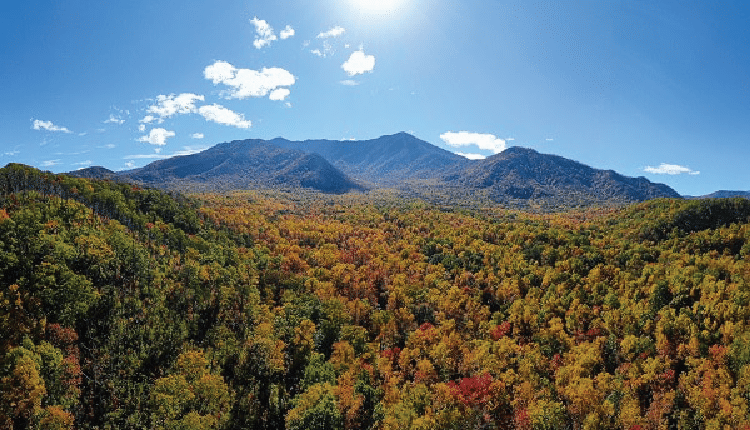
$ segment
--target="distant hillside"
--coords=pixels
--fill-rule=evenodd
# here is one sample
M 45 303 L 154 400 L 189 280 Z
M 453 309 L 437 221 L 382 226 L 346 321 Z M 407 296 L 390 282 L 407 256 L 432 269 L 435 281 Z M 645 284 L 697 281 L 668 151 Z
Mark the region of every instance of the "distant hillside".
M 67 175 L 79 178 L 94 179 L 114 179 L 118 177 L 118 173 L 109 169 L 105 168 L 101 166 L 91 166 L 91 167 L 80 169 L 73 171 L 67 173 Z
M 462 156 L 452 153 L 406 133 L 402 132 L 394 135 L 385 135 L 375 139 L 356 141 L 306 140 L 301 142 L 282 139 L 275 139 L 270 142 L 285 148 L 302 150 L 309 153 L 317 153 L 349 175 L 356 178 L 379 184 L 391 184 L 410 179 L 431 179 L 440 177 L 446 168 L 461 168 L 469 165 L 470 161 Z
M 220 144 L 196 154 L 175 157 L 168 159 L 156 161 L 142 168 L 123 173 L 126 177 L 149 184 L 158 185 L 175 184 L 189 182 L 207 184 L 213 188 L 224 189 L 275 186 L 311 188 L 321 192 L 340 193 L 363 188 L 337 169 L 319 155 L 306 153 L 302 151 L 284 149 L 263 140 L 243 140 Z
M 456 168 L 443 177 L 445 181 L 462 187 L 486 190 L 493 199 L 501 201 L 509 199 L 560 201 L 558 202 L 577 201 L 581 203 L 641 201 L 661 197 L 680 198 L 679 194 L 668 186 L 661 184 L 655 184 L 642 177 L 636 178 L 627 177 L 610 170 L 598 170 L 578 162 L 556 155 L 542 154 L 534 150 L 520 147 L 512 147 L 498 154 L 474 162 L 466 168 Z
M 719 198 L 730 198 L 735 197 L 750 198 L 750 191 L 738 191 L 720 190 L 710 194 L 701 196 L 684 196 L 685 198 L 694 199 Z

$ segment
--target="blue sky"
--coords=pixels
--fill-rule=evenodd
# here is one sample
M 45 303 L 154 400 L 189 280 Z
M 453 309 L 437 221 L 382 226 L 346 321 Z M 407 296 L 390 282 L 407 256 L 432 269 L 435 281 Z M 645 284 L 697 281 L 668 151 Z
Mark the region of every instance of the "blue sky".
M 87 0 L 31 1 L 0 4 L 0 166 L 15 161 L 60 173 L 95 164 L 116 170 L 142 166 L 158 158 L 198 151 L 224 141 L 249 138 L 328 139 L 368 139 L 405 130 L 435 145 L 472 157 L 488 156 L 514 144 L 564 156 L 594 166 L 667 184 L 684 194 L 704 194 L 720 189 L 750 190 L 750 14 L 749 2 L 617 1 L 549 2 L 394 0 L 177 1 L 173 0 L 110 2 Z

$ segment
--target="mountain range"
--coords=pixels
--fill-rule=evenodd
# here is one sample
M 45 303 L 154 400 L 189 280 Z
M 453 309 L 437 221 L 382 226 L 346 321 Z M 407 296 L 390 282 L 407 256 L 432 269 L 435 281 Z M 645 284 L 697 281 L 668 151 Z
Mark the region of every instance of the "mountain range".
M 569 206 L 584 204 L 625 203 L 662 197 L 681 198 L 679 194 L 667 185 L 654 183 L 643 177 L 631 178 L 609 170 L 600 170 L 560 156 L 540 153 L 528 148 L 512 147 L 482 160 L 470 160 L 440 148 L 406 133 L 402 132 L 369 140 L 355 141 L 316 140 L 294 141 L 278 138 L 270 140 L 252 139 L 221 143 L 199 153 L 155 161 L 142 168 L 117 173 L 99 166 L 70 172 L 74 176 L 134 181 L 158 187 L 198 187 L 221 190 L 260 187 L 307 188 L 327 193 L 340 193 L 378 188 L 394 188 L 416 196 L 434 200 L 434 196 L 461 198 L 474 195 L 496 202 L 520 205 L 539 203 Z

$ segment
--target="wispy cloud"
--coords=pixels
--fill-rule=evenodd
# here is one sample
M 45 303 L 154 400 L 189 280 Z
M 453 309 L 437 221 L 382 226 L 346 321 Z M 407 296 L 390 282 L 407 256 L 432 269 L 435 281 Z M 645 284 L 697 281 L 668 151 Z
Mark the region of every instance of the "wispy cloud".
M 116 116 L 112 114 L 111 113 L 108 119 L 103 121 L 103 123 L 108 124 L 116 124 L 120 125 L 124 123 L 126 121 L 125 120 L 118 116 Z
M 73 165 L 85 167 L 89 167 L 93 163 L 92 160 L 84 160 L 86 161 L 76 162 L 78 163 L 73 163 Z
M 361 47 L 360 50 L 353 52 L 345 63 L 343 63 L 341 67 L 349 76 L 353 76 L 370 72 L 374 69 L 375 61 L 375 57 L 372 55 L 366 55 Z
M 107 145 L 102 145 L 96 147 L 99 149 L 113 149 L 117 146 L 114 144 L 105 144 Z
M 205 137 L 203 133 L 193 133 L 191 136 L 191 138 L 196 139 L 203 139 Z
M 175 156 L 179 156 L 190 155 L 198 153 L 203 151 L 209 148 L 208 146 L 184 146 L 182 150 L 175 151 L 172 155 Z
M 250 120 L 245 120 L 244 115 L 236 113 L 229 109 L 217 104 L 205 105 L 200 107 L 198 113 L 206 119 L 206 120 L 215 122 L 219 124 L 228 125 L 245 129 L 250 128 L 252 124 Z
M 354 80 L 348 79 L 346 80 L 344 80 L 340 81 L 340 84 L 348 86 L 355 86 L 359 85 L 359 82 Z
M 152 122 L 156 119 L 152 114 L 159 116 L 158 122 L 162 123 L 164 118 L 168 118 L 178 114 L 188 114 L 196 111 L 196 101 L 202 101 L 205 99 L 203 95 L 199 95 L 190 93 L 184 93 L 177 95 L 173 94 L 167 95 L 159 95 L 156 99 L 157 103 L 148 107 L 147 111 L 149 114 L 139 121 L 143 124 L 148 124 Z
M 331 44 L 326 40 L 324 40 L 322 50 L 318 48 L 310 50 L 311 53 L 315 55 L 320 57 L 325 58 L 329 56 L 332 56 L 335 52 Z
M 484 159 L 487 157 L 484 155 L 480 154 L 466 153 L 456 152 L 456 154 L 464 157 L 471 160 L 479 160 Z
M 51 131 L 68 133 L 72 133 L 72 131 L 62 126 L 58 126 L 54 124 L 50 121 L 46 121 L 35 119 L 33 122 L 32 128 L 35 130 L 44 130 Z
M 166 145 L 166 139 L 170 138 L 175 136 L 175 132 L 171 131 L 161 128 L 155 128 L 150 131 L 148 135 L 141 136 L 137 141 L 149 143 L 150 145 L 162 146 Z
M 4 153 L 4 155 L 9 156 L 13 156 L 18 154 L 21 152 L 18 150 L 12 150 L 14 151 L 9 151 Z
M 44 167 L 50 167 L 61 164 L 59 159 L 56 159 L 52 160 L 47 160 L 43 161 L 41 165 Z
M 145 115 L 143 119 L 139 120 L 139 123 L 144 124 L 149 124 L 156 120 L 156 118 L 152 115 Z
M 215 84 L 223 84 L 231 88 L 223 94 L 224 97 L 230 99 L 243 99 L 251 97 L 263 97 L 280 87 L 288 87 L 294 85 L 296 79 L 289 71 L 279 68 L 264 68 L 259 71 L 248 69 L 240 69 L 236 68 L 230 63 L 222 61 L 217 61 L 204 69 L 204 78 L 210 80 Z
M 461 131 L 457 132 L 447 132 L 440 135 L 440 138 L 448 145 L 457 148 L 466 146 L 475 145 L 480 149 L 493 151 L 495 153 L 500 153 L 505 149 L 506 145 L 505 140 L 498 138 L 494 135 L 490 134 L 484 134 L 465 131 Z
M 169 158 L 172 156 L 165 154 L 154 153 L 152 154 L 138 154 L 128 155 L 122 158 L 127 159 L 162 159 Z
M 209 148 L 208 146 L 184 146 L 182 150 L 175 151 L 170 154 L 152 153 L 154 154 L 138 154 L 128 155 L 122 158 L 130 161 L 125 165 L 129 168 L 135 167 L 135 163 L 132 162 L 132 160 L 137 159 L 165 159 L 177 156 L 190 155 L 201 152 Z
M 330 38 L 333 37 L 337 37 L 341 35 L 345 32 L 344 28 L 340 26 L 335 26 L 327 31 L 319 33 L 316 37 L 320 39 Z
M 681 175 L 679 174 L 699 175 L 700 171 L 693 170 L 687 167 L 673 164 L 661 163 L 658 167 L 646 166 L 643 170 L 649 173 L 654 174 Z

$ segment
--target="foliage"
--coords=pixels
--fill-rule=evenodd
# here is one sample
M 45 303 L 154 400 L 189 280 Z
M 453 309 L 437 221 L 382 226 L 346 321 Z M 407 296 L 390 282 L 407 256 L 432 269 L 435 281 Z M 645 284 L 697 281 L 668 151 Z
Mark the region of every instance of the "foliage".
M 457 429 L 461 428 L 580 429 L 741 428 L 750 424 L 750 228 L 744 202 L 659 200 L 619 209 L 598 209 L 545 215 L 514 212 L 495 207 L 467 211 L 381 196 L 240 192 L 179 197 L 122 183 L 69 178 L 12 165 L 0 171 L 0 428 L 223 428 Z

